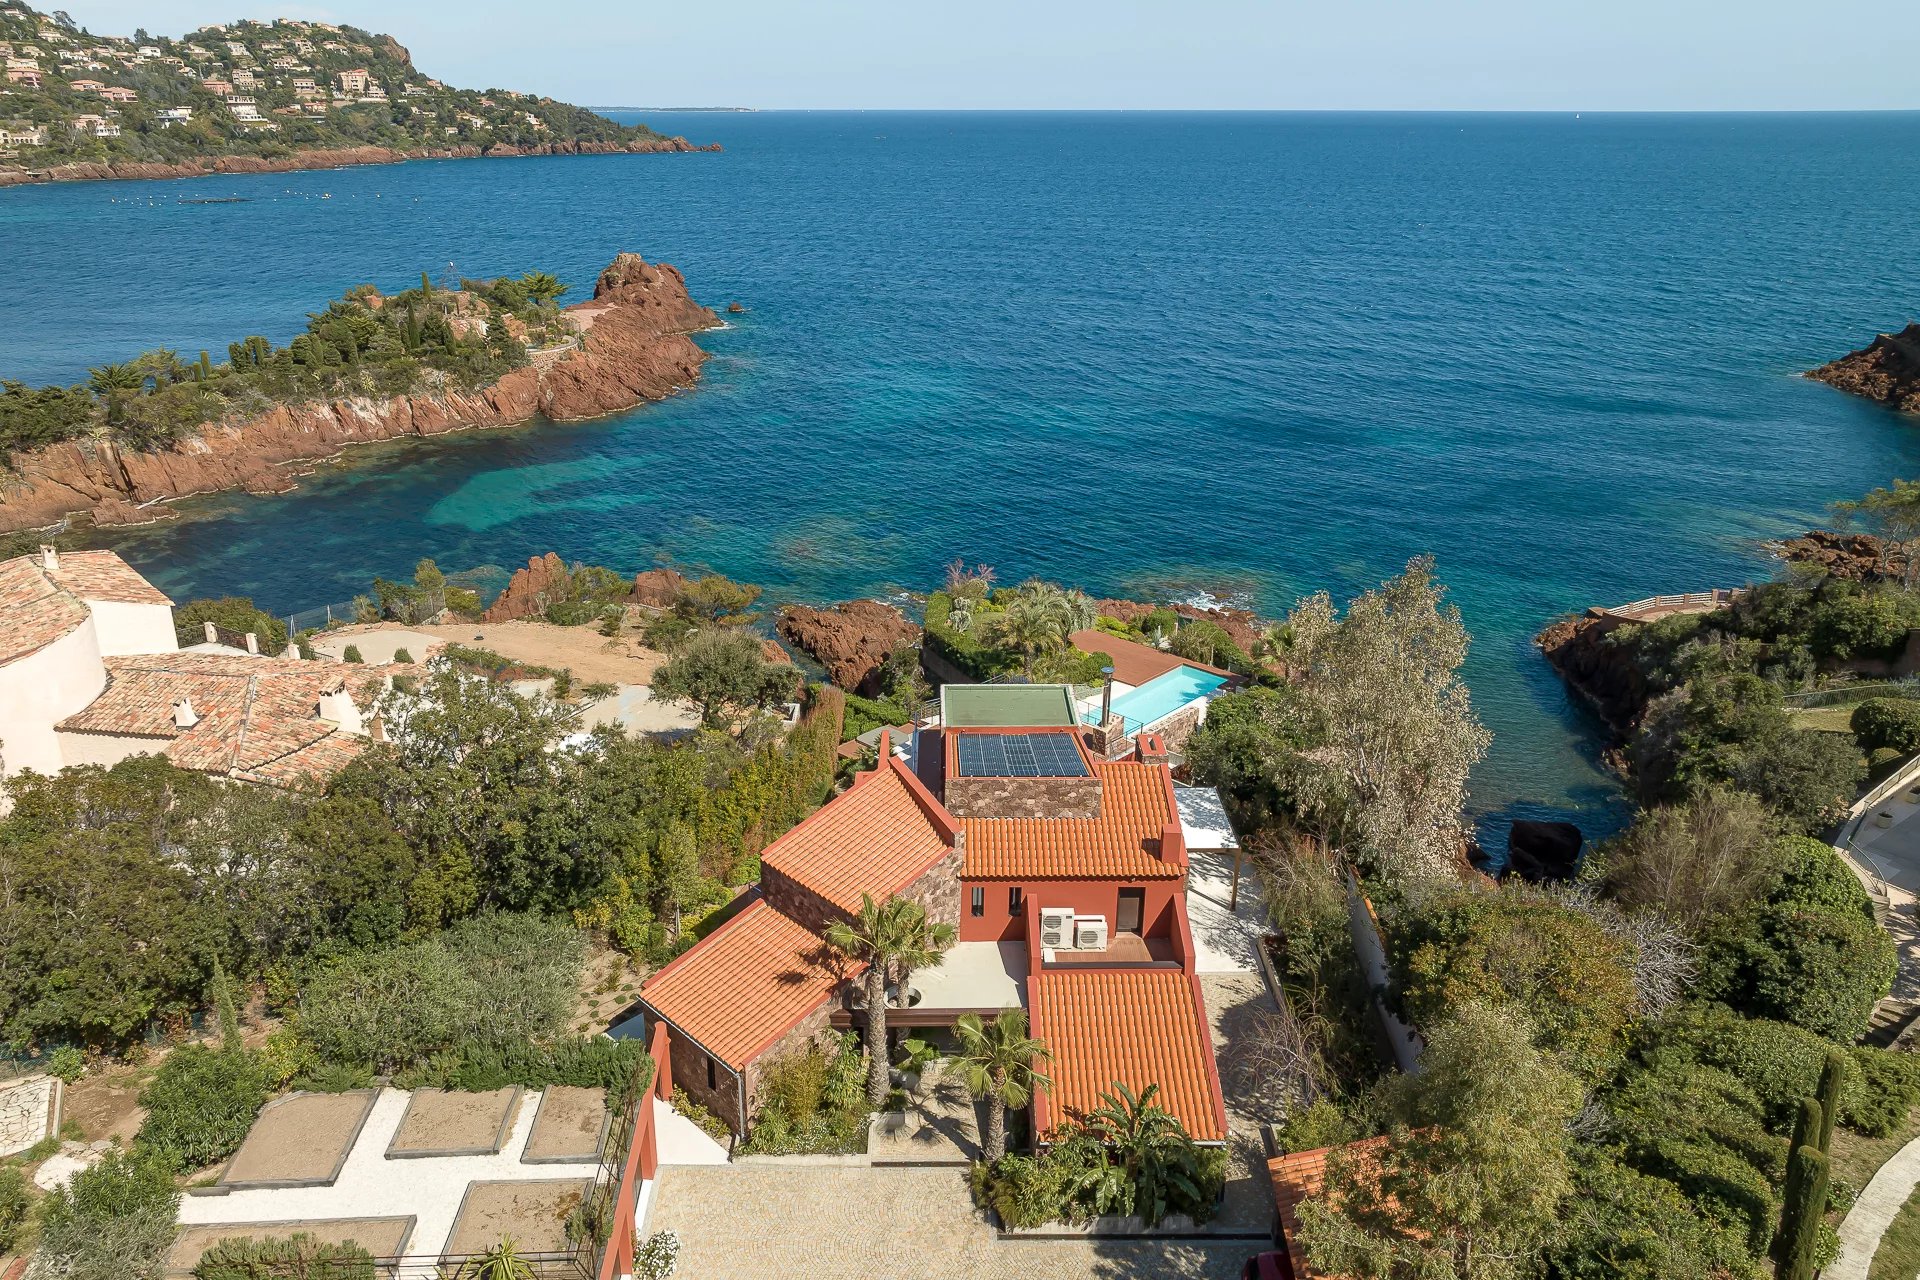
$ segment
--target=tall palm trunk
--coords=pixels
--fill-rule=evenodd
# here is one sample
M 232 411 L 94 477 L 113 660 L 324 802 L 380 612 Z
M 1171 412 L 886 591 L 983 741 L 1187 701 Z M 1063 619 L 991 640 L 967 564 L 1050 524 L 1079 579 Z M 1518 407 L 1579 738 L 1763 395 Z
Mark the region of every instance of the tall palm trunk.
M 875 1107 L 882 1105 L 888 1093 L 890 1080 L 887 1047 L 887 1025 L 885 969 L 882 964 L 871 965 L 866 976 L 866 992 L 867 1014 L 865 1042 L 869 1055 L 868 1101 Z
M 1006 1080 L 1005 1072 L 995 1072 L 993 1078 L 993 1086 L 988 1096 L 988 1106 L 986 1130 L 984 1144 L 986 1160 L 990 1164 L 997 1163 L 1006 1153 L 1006 1108 L 1003 1098 Z

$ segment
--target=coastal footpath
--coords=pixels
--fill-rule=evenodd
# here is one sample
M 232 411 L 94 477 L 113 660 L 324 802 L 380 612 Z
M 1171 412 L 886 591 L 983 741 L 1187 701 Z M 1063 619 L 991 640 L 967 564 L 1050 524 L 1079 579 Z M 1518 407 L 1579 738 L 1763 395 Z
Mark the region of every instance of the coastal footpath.
M 1869 345 L 1809 372 L 1806 376 L 1850 393 L 1862 396 L 1904 411 L 1920 412 L 1920 323 L 1912 323 L 1896 334 L 1881 334 Z
M 623 252 L 599 275 L 591 299 L 559 312 L 579 334 L 572 345 L 556 353 L 535 352 L 529 362 L 472 391 L 441 389 L 385 397 L 353 396 L 280 404 L 244 420 L 208 424 L 161 449 L 137 450 L 107 439 L 81 437 L 13 456 L 10 469 L 0 473 L 0 533 L 44 527 L 84 512 L 100 524 L 127 524 L 155 518 L 148 504 L 216 491 L 280 492 L 292 488 L 298 465 L 330 457 L 355 444 L 528 422 L 539 414 L 558 421 L 592 418 L 662 399 L 696 382 L 706 356 L 688 335 L 718 325 L 716 314 L 693 300 L 678 269 Z
M 69 181 L 182 179 L 224 175 L 306 171 L 401 163 L 412 160 L 439 159 L 516 158 L 534 156 L 688 153 L 721 151 L 720 144 L 696 145 L 679 136 L 618 142 L 596 141 L 567 141 L 519 146 L 507 143 L 401 150 L 378 146 L 313 149 L 280 156 L 219 155 L 174 162 L 125 160 L 70 162 L 37 169 L 0 165 L 0 187 Z

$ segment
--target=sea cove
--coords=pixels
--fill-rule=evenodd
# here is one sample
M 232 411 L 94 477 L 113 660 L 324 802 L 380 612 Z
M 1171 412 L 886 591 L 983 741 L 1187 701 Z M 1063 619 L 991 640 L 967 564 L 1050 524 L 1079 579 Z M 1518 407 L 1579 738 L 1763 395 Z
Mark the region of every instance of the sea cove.
M 14 286 L 0 300 L 9 379 L 78 381 L 89 366 L 162 344 L 189 353 L 251 331 L 286 341 L 301 314 L 361 280 L 400 289 L 425 270 L 479 276 L 547 266 L 585 297 L 596 271 L 620 248 L 679 265 L 699 302 L 748 308 L 698 341 L 712 356 L 698 390 L 612 419 L 365 450 L 281 497 L 204 499 L 186 519 L 111 539 L 175 598 L 241 591 L 281 611 L 343 599 L 429 553 L 445 565 L 513 564 L 544 549 L 633 569 L 661 561 L 708 566 L 798 599 L 928 587 L 954 554 L 1119 595 L 1210 590 L 1278 614 L 1302 591 L 1352 592 L 1432 549 L 1477 641 L 1467 674 L 1495 745 L 1474 786 L 1482 811 L 1603 807 L 1612 793 L 1584 727 L 1529 637 L 1557 612 L 1733 583 L 1767 570 L 1761 541 L 1819 524 L 1826 504 L 1914 469 L 1920 437 L 1903 417 L 1795 376 L 1909 319 L 1915 250 L 1895 235 L 1920 193 L 1910 156 L 1920 123 L 1913 115 L 1768 117 L 765 113 L 679 119 L 651 112 L 654 127 L 720 141 L 721 155 L 570 157 L 21 189 L 0 194 L 0 237 Z

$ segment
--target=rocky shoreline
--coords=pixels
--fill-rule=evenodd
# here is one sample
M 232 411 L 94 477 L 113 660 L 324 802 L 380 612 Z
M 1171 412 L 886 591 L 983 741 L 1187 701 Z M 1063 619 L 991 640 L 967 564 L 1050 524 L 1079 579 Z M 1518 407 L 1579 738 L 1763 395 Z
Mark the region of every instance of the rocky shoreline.
M 1920 323 L 1912 323 L 1896 334 L 1880 334 L 1868 346 L 1808 372 L 1806 376 L 1850 393 L 1865 397 L 1904 411 L 1920 412 Z
M 664 398 L 697 382 L 706 355 L 687 335 L 720 324 L 714 312 L 692 300 L 679 270 L 624 252 L 600 274 L 591 299 L 567 308 L 583 330 L 579 347 L 555 359 L 535 361 L 474 392 L 419 393 L 389 398 L 359 397 L 281 405 L 245 422 L 212 424 L 168 449 L 137 453 L 103 441 L 70 441 L 13 458 L 10 471 L 0 472 L 0 533 L 45 527 L 85 512 L 99 525 L 146 523 L 154 503 L 217 491 L 282 492 L 295 487 L 291 465 L 332 457 L 354 444 L 524 423 L 539 415 L 558 421 L 598 417 Z
M 720 144 L 695 145 L 678 136 L 627 143 L 586 141 L 554 143 L 522 148 L 507 144 L 400 150 L 377 146 L 307 150 L 275 158 L 240 155 L 212 156 L 185 162 L 88 162 L 31 169 L 18 166 L 0 166 L 0 187 L 70 181 L 185 179 L 224 175 L 304 171 L 402 163 L 422 159 L 518 158 L 527 156 L 720 152 Z

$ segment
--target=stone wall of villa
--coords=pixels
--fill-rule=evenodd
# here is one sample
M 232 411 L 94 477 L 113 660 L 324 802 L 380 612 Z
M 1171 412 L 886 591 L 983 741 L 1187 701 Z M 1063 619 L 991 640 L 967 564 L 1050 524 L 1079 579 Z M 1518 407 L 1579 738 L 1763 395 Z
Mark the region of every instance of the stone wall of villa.
M 968 777 L 951 775 L 946 778 L 944 800 L 947 810 L 956 817 L 992 819 L 1056 819 L 1097 817 L 1100 811 L 1101 785 L 1099 777 L 1045 778 Z
M 1181 752 L 1197 728 L 1204 722 L 1207 703 L 1203 700 L 1197 700 L 1155 724 L 1150 730 L 1162 738 L 1168 751 Z

